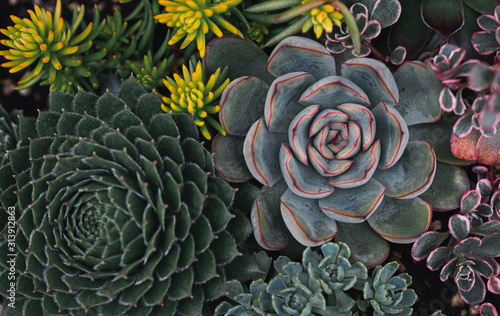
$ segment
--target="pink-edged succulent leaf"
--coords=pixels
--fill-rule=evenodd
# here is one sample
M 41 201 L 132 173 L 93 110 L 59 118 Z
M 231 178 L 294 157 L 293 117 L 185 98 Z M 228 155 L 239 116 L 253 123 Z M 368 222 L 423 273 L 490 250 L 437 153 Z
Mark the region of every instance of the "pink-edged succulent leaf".
M 450 258 L 452 254 L 453 248 L 451 247 L 439 247 L 431 251 L 431 252 L 427 258 L 426 262 L 426 266 L 432 271 L 436 271 L 437 270 L 446 263 L 447 263 Z
M 493 189 L 491 182 L 489 179 L 482 179 L 478 181 L 476 185 L 476 189 L 480 194 L 482 197 L 488 196 L 492 193 L 492 189 Z
M 440 162 L 455 165 L 464 165 L 471 164 L 471 161 L 463 160 L 456 157 L 452 154 L 452 150 L 450 147 L 450 139 L 452 136 L 452 128 L 455 121 L 447 119 L 443 119 L 437 122 L 426 124 L 421 124 L 409 126 L 410 141 L 419 140 L 425 140 L 430 142 L 436 155 L 436 159 Z
M 316 200 L 305 198 L 298 196 L 289 189 L 281 196 L 281 213 L 285 223 L 293 237 L 303 245 L 312 247 L 320 245 L 332 239 L 337 234 L 337 226 L 335 221 L 324 214 L 322 210 L 320 209 Z
M 397 22 L 400 16 L 401 12 L 401 4 L 396 0 L 383 0 L 379 1 L 376 1 L 371 12 L 371 18 L 380 22 L 382 28 L 385 28 Z
M 362 150 L 365 151 L 372 145 L 375 138 L 376 130 L 376 126 L 375 118 L 372 112 L 365 107 L 358 104 L 349 103 L 347 104 L 338 105 L 337 109 L 348 115 L 350 120 L 355 122 L 359 126 L 361 130 L 362 143 L 361 144 Z
M 292 36 L 285 39 L 278 44 L 272 52 L 267 64 L 266 69 L 269 73 L 277 77 L 293 72 L 298 72 L 303 71 L 311 73 L 316 80 L 336 74 L 335 65 L 335 60 L 325 47 L 316 41 L 302 37 Z
M 454 258 L 453 258 L 445 264 L 441 270 L 440 275 L 440 280 L 443 282 L 445 282 L 455 270 L 458 259 Z
M 268 57 L 264 51 L 251 41 L 233 36 L 223 36 L 225 37 L 216 38 L 208 43 L 206 47 L 206 54 L 203 60 L 205 68 L 210 73 L 215 73 L 217 68 L 228 66 L 229 72 L 229 78 L 233 80 L 239 77 L 246 76 L 255 76 L 260 78 L 269 83 L 274 79 L 265 69 Z
M 375 173 L 373 177 L 383 184 L 387 189 L 385 195 L 391 197 L 405 199 L 412 198 L 418 196 L 427 190 L 431 186 L 436 172 L 436 160 L 435 155 L 429 142 L 422 141 L 409 142 L 401 158 L 395 165 L 388 169 L 378 169 Z
M 288 127 L 287 131 L 291 149 L 298 160 L 304 165 L 308 166 L 307 152 L 307 148 L 310 142 L 309 130 L 312 123 L 319 109 L 319 105 L 311 105 L 299 112 L 292 120 Z
M 372 20 L 367 22 L 366 27 L 364 31 L 361 35 L 363 39 L 368 40 L 374 39 L 375 38 L 380 34 L 381 30 L 381 26 L 379 22 L 375 20 Z M 361 53 L 359 57 L 365 57 Z M 372 50 L 368 50 L 369 53 Z
M 488 88 L 491 82 L 495 72 L 492 67 L 491 67 L 486 64 L 482 63 L 478 63 L 470 69 L 468 74 L 469 88 L 475 91 L 482 91 Z
M 304 105 L 314 105 L 319 104 L 322 109 L 335 109 L 338 105 L 346 103 L 354 103 L 369 106 L 370 102 L 365 92 L 357 85 L 351 81 L 343 77 L 335 76 L 329 76 L 318 81 L 305 90 L 301 96 L 299 102 Z
M 496 220 L 490 220 L 478 226 L 473 227 L 471 230 L 471 234 L 473 234 L 483 236 L 491 234 L 498 232 L 500 232 L 500 221 Z M 480 206 L 483 205 L 482 203 Z
M 385 190 L 384 186 L 374 179 L 370 179 L 368 182 L 361 186 L 350 189 L 337 189 L 328 196 L 319 200 L 319 206 L 328 216 L 340 222 L 355 223 L 359 223 L 365 221 L 379 206 L 383 199 Z
M 481 245 L 481 239 L 476 237 L 470 237 L 465 239 L 458 242 L 453 248 L 453 253 L 455 256 L 461 254 L 459 253 L 464 253 L 469 254 L 478 250 Z
M 470 259 L 473 263 L 474 261 L 473 269 L 477 271 L 478 273 L 487 278 L 493 276 L 494 271 L 493 269 L 488 262 L 482 259 L 478 258 L 472 258 Z
M 389 243 L 379 235 L 369 226 L 367 222 L 357 223 L 347 223 L 337 222 L 338 232 L 336 238 L 337 241 L 346 243 L 349 247 L 351 251 L 351 256 L 352 258 L 365 264 L 369 268 L 376 266 L 384 262 L 389 254 Z
M 282 144 L 279 155 L 279 162 L 283 176 L 289 187 L 296 195 L 310 199 L 319 199 L 328 195 L 334 191 L 334 187 L 328 184 L 326 178 L 316 172 L 316 171 L 313 167 L 304 165 L 296 159 L 291 150 L 284 144 Z
M 378 167 L 379 168 L 384 170 L 390 168 L 397 163 L 404 151 L 407 145 L 409 137 L 408 128 L 405 122 L 399 113 L 395 108 L 384 103 L 380 103 L 371 110 L 376 120 L 377 131 L 376 136 L 380 141 L 381 145 L 381 152 L 380 161 Z
M 432 214 L 432 208 L 427 202 L 419 198 L 415 198 L 403 200 L 391 198 L 386 196 L 379 207 L 372 214 L 367 220 L 372 229 L 389 241 L 402 244 L 411 243 L 418 239 L 429 227 Z
M 324 177 L 331 177 L 339 175 L 346 171 L 353 164 L 352 160 L 325 159 L 324 154 L 320 153 L 317 149 L 310 145 L 308 149 L 309 164 L 316 170 L 318 174 L 322 175 Z
M 456 95 L 457 99 L 457 103 L 455 108 L 453 111 L 455 114 L 460 116 L 463 115 L 468 107 L 468 103 L 467 102 L 463 97 L 463 92 L 464 88 L 459 88 Z
M 287 133 L 289 125 L 297 113 L 304 109 L 304 106 L 298 103 L 298 101 L 303 91 L 315 82 L 314 78 L 311 74 L 302 72 L 297 72 L 295 73 L 290 73 L 279 77 L 272 83 L 265 103 L 264 114 L 266 126 L 270 132 L 274 132 Z
M 244 142 L 243 151 L 244 157 L 248 168 L 251 173 L 257 180 L 263 184 L 271 187 L 282 178 L 279 163 L 279 151 L 282 143 L 288 141 L 287 134 L 279 133 L 270 133 L 266 128 L 262 117 L 253 124 L 246 137 Z
M 460 167 L 437 162 L 436 167 L 436 173 L 430 187 L 423 193 L 418 197 L 420 197 L 428 202 L 432 205 L 434 211 L 446 211 L 455 209 L 459 207 L 462 196 L 469 190 L 469 182 L 466 172 Z
M 442 110 L 446 112 L 450 112 L 454 111 L 457 105 L 457 99 L 455 95 L 452 91 L 448 86 L 446 86 L 442 88 L 442 89 L 439 96 L 439 103 Z
M 483 238 L 479 248 L 475 250 L 478 251 L 476 252 L 484 256 L 492 257 L 496 257 L 500 256 L 500 232 L 495 232 L 495 233 L 488 235 Z
M 473 287 L 476 282 L 480 280 L 482 281 L 480 276 L 477 274 L 473 268 L 474 266 L 474 262 L 470 260 L 467 260 L 457 263 L 455 271 L 456 271 L 454 280 L 458 288 L 462 292 L 469 292 Z
M 356 187 L 365 184 L 372 176 L 375 171 L 379 161 L 380 155 L 380 141 L 376 141 L 370 149 L 362 153 L 358 153 L 353 159 L 353 164 L 349 168 L 349 169 L 338 176 L 329 178 L 329 184 L 339 188 L 347 189 Z
M 390 70 L 381 62 L 373 59 L 365 58 L 355 58 L 347 61 L 342 65 L 341 72 L 344 77 L 352 81 L 360 87 L 368 96 L 371 104 L 377 104 L 381 102 L 393 105 L 398 104 L 399 96 L 398 87 Z
M 260 118 L 264 113 L 264 106 L 269 88 L 268 84 L 259 78 L 246 76 L 238 78 L 231 82 L 224 91 L 221 97 L 219 117 L 221 124 L 229 135 L 245 137 L 252 124 Z
M 490 292 L 500 295 L 500 278 L 497 276 L 493 276 L 489 278 L 487 283 L 487 287 Z
M 470 222 L 467 216 L 459 214 L 455 214 L 449 219 L 448 226 L 450 232 L 453 237 L 459 241 L 465 239 L 469 234 L 471 226 L 470 228 Z
M 494 16 L 489 14 L 485 14 L 477 18 L 477 21 L 478 25 L 483 31 L 494 32 L 500 25 L 496 20 Z
M 477 161 L 476 150 L 477 144 L 480 137 L 481 137 L 481 133 L 477 129 L 472 129 L 470 133 L 462 137 L 458 137 L 455 133 L 452 134 L 450 140 L 450 145 L 451 153 L 457 158 L 463 160 L 468 160 L 472 162 Z
M 495 307 L 490 303 L 483 303 L 480 307 L 479 314 L 480 312 L 480 316 L 498 316 L 498 313 Z M 491 291 L 489 287 L 489 280 L 488 282 L 488 290 L 490 290 Z M 500 294 L 500 291 L 496 292 L 493 293 Z
M 344 148 L 340 150 L 337 154 L 336 158 L 339 160 L 347 159 L 352 157 L 358 153 L 361 146 L 361 130 L 358 124 L 353 121 L 349 121 L 347 125 L 348 131 L 348 138 L 347 143 Z
M 481 135 L 477 143 L 476 152 L 477 160 L 481 163 L 487 165 L 496 165 L 500 164 L 500 156 L 499 152 L 500 144 L 500 132 L 497 132 L 494 136 L 488 137 Z
M 442 111 L 438 101 L 441 90 L 441 84 L 434 72 L 430 67 L 423 63 L 413 61 L 403 63 L 393 75 L 398 86 L 400 98 L 397 108 L 399 112 L 409 126 L 411 125 L 434 122 L 439 120 L 442 114 Z
M 434 249 L 438 248 L 441 243 L 447 238 L 451 235 L 447 232 L 439 232 L 431 231 L 423 234 L 419 239 L 415 241 L 411 250 L 412 256 L 415 260 L 420 261 L 426 258 Z
M 495 213 L 496 211 L 497 215 L 498 216 L 500 217 L 500 189 L 497 189 L 491 198 L 491 205 Z
M 472 305 L 477 304 L 483 301 L 485 297 L 486 289 L 484 282 L 480 276 L 477 272 L 473 272 L 474 276 L 473 277 L 474 281 L 471 288 L 467 291 L 462 290 L 457 281 L 458 290 L 460 295 L 464 301 L 468 304 Z
M 479 205 L 481 201 L 481 196 L 478 190 L 470 190 L 464 194 L 461 199 L 460 206 L 460 213 L 463 214 L 467 214 L 476 209 Z
M 215 168 L 220 176 L 224 179 L 230 182 L 244 182 L 250 180 L 252 176 L 245 162 L 245 159 L 243 155 L 243 148 L 244 138 L 235 136 L 223 136 L 219 133 L 214 139 L 212 143 L 213 162 Z
M 447 37 L 454 33 L 462 27 L 464 23 L 464 11 L 462 1 L 458 2 L 453 0 L 443 0 L 439 1 L 427 0 L 422 0 L 421 12 L 422 18 L 425 24 L 432 29 L 440 33 L 444 36 Z
M 280 198 L 287 189 L 287 185 L 284 181 L 280 181 L 271 188 L 264 186 L 257 196 L 253 204 L 251 212 L 251 220 L 254 230 L 254 235 L 256 240 L 260 246 L 268 250 L 278 250 L 284 248 L 288 243 L 289 235 L 288 230 L 283 221 L 280 209 Z
M 485 217 L 491 217 L 494 213 L 493 209 L 491 206 L 491 205 L 485 203 L 481 203 L 476 209 L 478 215 Z M 489 222 L 492 221 L 491 218 Z
M 400 65 L 405 61 L 406 57 L 406 52 L 407 54 L 406 48 L 405 48 L 402 46 L 398 46 L 392 51 L 389 57 L 390 62 L 395 65 Z M 400 104 L 401 102 L 401 90 L 400 92 Z
M 473 34 L 471 41 L 473 46 L 479 54 L 488 55 L 495 52 L 500 49 L 500 45 L 496 39 L 495 33 L 484 31 L 480 31 Z
M 349 119 L 349 115 L 337 110 L 331 109 L 326 109 L 317 115 L 311 125 L 309 132 L 309 138 L 316 134 L 331 123 L 339 122 L 340 123 L 347 123 Z
M 456 122 L 453 127 L 453 134 L 454 134 L 459 137 L 464 137 L 468 135 L 473 129 L 472 120 L 472 113 L 467 113 L 459 118 Z
M 335 155 L 327 142 L 331 139 L 335 139 L 339 134 L 339 130 L 329 130 L 329 127 L 324 127 L 313 139 L 312 145 L 308 145 L 307 149 L 309 157 L 316 160 L 312 162 L 314 168 L 321 174 L 328 175 L 324 171 L 325 163 L 318 164 L 322 159 L 331 160 L 335 159 Z M 319 160 L 315 159 L 317 156 Z M 322 157 L 318 157 L 319 154 Z M 313 157 L 310 156 L 313 155 Z M 320 167 L 320 169 L 317 168 Z

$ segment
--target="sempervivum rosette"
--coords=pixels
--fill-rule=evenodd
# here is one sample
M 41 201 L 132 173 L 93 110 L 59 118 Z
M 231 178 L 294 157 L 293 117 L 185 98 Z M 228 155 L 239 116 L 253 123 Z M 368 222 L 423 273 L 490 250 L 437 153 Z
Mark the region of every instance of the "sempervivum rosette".
M 186 115 L 173 116 L 162 111 L 160 102 L 153 93 L 148 94 L 133 78 L 123 84 L 118 97 L 108 92 L 100 97 L 81 91 L 74 96 L 58 92 L 50 96 L 50 111 L 40 113 L 37 119 L 22 119 L 20 124 L 21 146 L 9 153 L 10 163 L 1 168 L 1 201 L 4 208 L 15 207 L 17 232 L 15 237 L 16 299 L 15 312 L 5 304 L 2 313 L 21 312 L 26 315 L 79 315 L 85 313 L 91 315 L 200 315 L 205 301 L 214 299 L 225 292 L 225 268 L 239 253 L 236 246 L 250 230 L 240 214 L 238 227 L 233 227 L 236 212 L 230 209 L 234 191 L 226 182 L 215 177 L 210 153 L 199 143 L 197 129 L 191 117 Z M 0 241 L 0 294 L 8 296 L 9 250 L 5 234 Z M 2 211 L 1 228 L 6 227 L 6 218 Z
M 439 84 L 428 68 L 420 63 L 404 64 L 395 75 L 404 87 L 405 106 L 398 105 L 400 90 L 395 78 L 382 62 L 365 58 L 357 58 L 346 61 L 337 71 L 334 58 L 319 43 L 300 37 L 290 37 L 281 42 L 272 53 L 265 69 L 276 78 L 270 85 L 257 77 L 241 77 L 232 81 L 221 98 L 221 123 L 231 137 L 219 137 L 214 141 L 215 167 L 227 180 L 244 180 L 253 177 L 265 186 L 256 200 L 252 212 L 255 236 L 260 245 L 268 249 L 277 249 L 287 246 L 287 230 L 303 245 L 316 246 L 326 242 L 335 236 L 353 249 L 353 256 L 371 266 L 384 259 L 388 251 L 387 240 L 400 243 L 411 243 L 427 229 L 431 216 L 431 205 L 419 196 L 431 186 L 437 169 L 436 156 L 429 142 L 409 139 L 409 124 L 436 121 L 441 114 L 438 104 L 430 98 L 438 95 Z M 415 74 L 429 80 L 430 97 L 424 96 L 424 105 L 407 101 L 406 90 L 413 89 Z M 235 171 L 234 161 L 238 155 L 244 159 L 245 167 Z M 397 111 L 401 107 L 405 117 Z M 241 148 L 239 155 L 234 148 Z

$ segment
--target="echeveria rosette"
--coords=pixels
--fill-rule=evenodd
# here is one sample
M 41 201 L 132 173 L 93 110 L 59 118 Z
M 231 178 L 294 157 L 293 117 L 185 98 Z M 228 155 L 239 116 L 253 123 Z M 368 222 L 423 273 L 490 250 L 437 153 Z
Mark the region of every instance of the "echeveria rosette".
M 383 63 L 369 59 L 352 59 L 342 65 L 341 76 L 336 76 L 335 61 L 325 48 L 313 41 L 298 37 L 290 37 L 279 44 L 268 59 L 267 70 L 277 78 L 269 85 L 256 77 L 241 77 L 234 80 L 226 89 L 221 99 L 221 123 L 230 137 L 217 137 L 214 142 L 215 166 L 227 179 L 244 181 L 252 176 L 265 186 L 262 195 L 258 197 L 252 212 L 256 239 L 263 248 L 275 250 L 287 246 L 286 229 L 279 223 L 282 219 L 291 233 L 302 245 L 313 246 L 323 244 L 339 233 L 338 240 L 347 243 L 353 252 L 353 256 L 371 266 L 383 261 L 389 249 L 385 240 L 409 244 L 427 229 L 431 214 L 430 204 L 417 197 L 431 185 L 436 169 L 436 159 L 430 144 L 424 141 L 408 142 L 408 126 L 398 110 L 399 91 L 393 76 Z M 237 155 L 245 159 L 248 170 L 237 173 L 227 158 L 237 160 Z M 422 63 L 408 64 L 399 74 L 406 79 L 408 69 L 413 72 L 428 70 Z M 405 109 L 407 119 L 419 124 L 422 115 Z M 223 156 L 226 147 L 242 148 L 242 153 Z M 442 112 L 438 109 L 434 117 L 427 117 L 427 122 L 436 120 Z M 362 238 L 357 239 L 350 236 L 353 231 Z M 251 100 L 245 100 L 245 95 L 253 95 Z M 276 197 L 280 197 L 281 205 L 277 205 Z M 363 246 L 368 238 L 371 246 Z
M 383 266 L 377 266 L 372 273 L 369 282 L 365 283 L 363 291 L 363 303 L 358 302 L 358 307 L 371 305 L 374 311 L 373 315 L 377 316 L 390 315 L 405 315 L 410 316 L 414 310 L 411 307 L 415 302 L 417 298 L 415 291 L 407 288 L 412 283 L 410 274 L 405 273 L 394 276 L 394 273 L 399 269 L 399 264 L 395 262 L 391 262 Z
M 38 118 L 23 118 L 20 123 L 20 147 L 9 152 L 9 163 L 0 168 L 1 179 L 0 193 L 3 208 L 16 207 L 16 310 L 30 316 L 32 310 L 49 315 L 76 315 L 84 311 L 90 314 L 113 315 L 131 314 L 152 315 L 200 315 L 206 301 L 215 299 L 224 293 L 225 276 L 230 262 L 240 254 L 236 245 L 249 235 L 251 227 L 245 217 L 231 208 L 235 190 L 214 174 L 211 155 L 198 140 L 198 132 L 192 118 L 187 115 L 173 116 L 162 111 L 160 101 L 131 78 L 124 82 L 117 97 L 108 92 L 100 97 L 80 90 L 75 96 L 59 92 L 50 95 L 49 111 L 39 113 Z M 6 235 L 2 234 L 0 245 L 0 294 L 8 296 L 9 253 Z M 7 217 L 2 214 L 0 225 L 2 231 L 6 226 Z M 1 314 L 12 312 L 5 303 Z
M 396 0 L 389 1 L 381 1 L 376 4 L 366 2 L 353 3 L 350 8 L 351 13 L 355 17 L 357 26 L 361 37 L 361 50 L 359 54 L 355 54 L 351 37 L 350 32 L 344 20 L 340 25 L 333 25 L 331 30 L 326 33 L 327 40 L 325 44 L 328 51 L 334 54 L 339 54 L 351 49 L 351 53 L 355 56 L 362 57 L 368 56 L 371 52 L 370 41 L 378 36 L 383 28 L 388 27 L 396 22 L 399 18 L 401 11 L 401 4 Z M 347 0 L 346 5 L 351 4 Z
M 302 260 L 302 264 L 312 278 L 319 281 L 324 292 L 327 295 L 335 297 L 335 304 L 336 311 L 341 312 L 347 312 L 355 305 L 355 301 L 348 295 L 344 292 L 354 287 L 357 281 L 361 282 L 368 277 L 368 271 L 365 265 L 360 262 L 351 263 L 349 260 L 350 256 L 350 248 L 344 243 L 327 243 L 321 246 L 322 256 L 308 248 L 303 253 Z
M 0 167 L 8 163 L 8 151 L 15 149 L 19 141 L 19 134 L 18 130 L 19 122 L 19 117 L 22 116 L 22 110 L 13 111 L 10 115 L 3 107 L 0 103 Z

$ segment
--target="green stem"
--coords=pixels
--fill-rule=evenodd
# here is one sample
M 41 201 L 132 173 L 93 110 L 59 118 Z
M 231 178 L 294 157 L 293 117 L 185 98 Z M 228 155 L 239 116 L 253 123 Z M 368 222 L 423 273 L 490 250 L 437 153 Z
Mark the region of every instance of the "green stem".
M 360 54 L 361 46 L 361 40 L 359 30 L 357 26 L 356 21 L 354 17 L 351 13 L 350 11 L 342 2 L 335 0 L 333 4 L 342 14 L 345 22 L 349 30 L 349 33 L 353 43 L 355 52 L 358 56 Z

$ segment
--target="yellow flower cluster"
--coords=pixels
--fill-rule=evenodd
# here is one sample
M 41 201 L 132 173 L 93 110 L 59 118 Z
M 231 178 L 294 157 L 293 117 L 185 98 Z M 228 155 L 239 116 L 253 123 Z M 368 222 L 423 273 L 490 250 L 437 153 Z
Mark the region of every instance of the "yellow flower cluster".
M 335 8 L 332 4 L 323 4 L 309 11 L 310 18 L 306 21 L 302 28 L 302 32 L 304 33 L 308 32 L 312 27 L 317 38 L 319 39 L 324 29 L 327 33 L 331 33 L 333 30 L 333 23 L 340 27 L 341 25 L 341 20 L 343 19 L 343 15 L 338 11 Z M 303 0 L 302 3 L 303 4 L 313 1 L 314 0 Z
M 177 31 L 167 44 L 172 45 L 184 38 L 180 48 L 183 49 L 195 40 L 201 57 L 205 55 L 205 35 L 210 30 L 219 37 L 223 35 L 217 24 L 234 34 L 243 37 L 242 33 L 234 26 L 222 17 L 220 14 L 226 12 L 228 8 L 239 4 L 243 0 L 229 0 L 218 4 L 212 3 L 208 0 L 158 0 L 161 5 L 165 7 L 165 13 L 154 16 L 160 23 L 164 23 L 170 27 L 178 27 Z
M 183 78 L 174 72 L 173 78 L 167 77 L 162 81 L 171 93 L 170 98 L 157 93 L 162 102 L 162 109 L 166 112 L 172 112 L 172 114 L 186 113 L 193 115 L 194 122 L 199 127 L 200 131 L 205 138 L 211 140 L 211 135 L 205 123 L 209 124 L 222 134 L 225 135 L 225 131 L 220 124 L 209 114 L 217 114 L 220 110 L 220 105 L 212 105 L 218 100 L 229 83 L 229 78 L 222 82 L 223 76 L 220 68 L 207 79 L 199 61 L 194 69 L 189 70 L 184 64 L 182 68 Z

